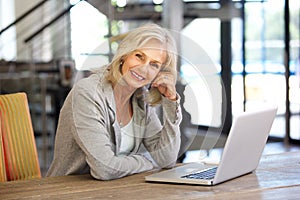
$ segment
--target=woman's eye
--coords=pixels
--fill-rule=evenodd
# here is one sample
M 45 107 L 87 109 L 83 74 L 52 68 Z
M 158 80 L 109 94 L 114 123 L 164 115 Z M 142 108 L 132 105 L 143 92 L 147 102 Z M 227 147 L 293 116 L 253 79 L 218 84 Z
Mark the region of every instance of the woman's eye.
M 135 55 L 138 59 L 143 60 L 143 55 L 138 53 L 135 54 Z
M 158 69 L 161 67 L 156 63 L 150 63 L 150 65 Z

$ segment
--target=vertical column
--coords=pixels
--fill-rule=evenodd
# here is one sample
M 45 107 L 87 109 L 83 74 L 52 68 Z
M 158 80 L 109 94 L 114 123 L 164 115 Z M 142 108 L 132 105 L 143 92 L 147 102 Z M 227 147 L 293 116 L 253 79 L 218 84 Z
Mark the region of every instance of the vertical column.
M 163 5 L 163 11 L 162 15 L 163 19 L 163 24 L 164 26 L 174 30 L 179 31 L 182 29 L 183 25 L 183 1 L 181 0 L 164 0 Z
M 163 4 L 162 23 L 165 28 L 169 28 L 172 32 L 173 36 L 177 42 L 178 52 L 180 55 L 180 33 L 184 23 L 184 14 L 183 1 L 181 0 L 164 0 Z M 179 70 L 179 65 L 178 67 L 178 72 Z M 180 62 L 181 61 L 177 62 L 180 63 Z
M 290 19 L 289 10 L 289 0 L 285 0 L 284 13 L 284 30 L 285 30 L 284 34 L 285 34 L 284 40 L 285 44 L 284 53 L 285 76 L 285 80 L 286 86 L 285 84 L 286 90 L 286 103 L 285 122 L 285 133 L 284 142 L 287 146 L 289 144 L 290 140 L 290 120 L 291 116 L 290 105 L 290 100 L 289 96 L 290 88 L 289 84 L 290 72 L 289 59 L 290 61 L 290 36 L 289 23 Z
M 162 23 L 163 27 L 170 29 L 171 32 L 177 43 L 178 55 L 179 53 L 178 59 L 177 70 L 179 73 L 181 64 L 180 63 L 181 46 L 180 43 L 181 43 L 180 39 L 180 33 L 183 27 L 184 16 L 183 5 L 183 1 L 181 0 L 164 0 L 163 5 L 162 19 Z M 185 151 L 186 151 L 188 147 L 187 144 L 189 143 L 187 138 L 184 132 L 184 125 L 186 120 L 184 118 L 183 121 L 180 130 L 181 128 L 181 144 L 178 161 L 180 162 L 184 159 L 185 155 Z M 182 85 L 179 80 L 176 87 L 177 88 L 177 92 L 183 97 L 184 85 Z M 185 112 L 184 108 L 182 112 Z M 182 100 L 181 103 L 183 103 Z
M 228 134 L 232 123 L 232 112 L 231 91 L 231 80 L 232 76 L 231 69 L 232 60 L 231 43 L 231 21 L 229 20 L 227 21 L 222 21 L 221 24 L 221 64 L 222 68 L 221 72 L 221 76 L 224 86 L 223 84 L 222 105 L 223 103 L 222 110 L 222 114 L 223 114 L 222 118 L 224 121 L 223 132 Z

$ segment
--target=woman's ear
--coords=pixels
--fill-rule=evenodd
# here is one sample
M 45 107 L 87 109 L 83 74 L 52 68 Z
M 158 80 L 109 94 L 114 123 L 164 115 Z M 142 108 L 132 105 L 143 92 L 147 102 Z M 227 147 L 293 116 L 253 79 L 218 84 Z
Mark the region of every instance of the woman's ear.
M 124 60 L 122 59 L 120 59 L 119 67 L 119 71 L 122 75 L 123 74 L 122 71 L 122 67 L 124 63 Z

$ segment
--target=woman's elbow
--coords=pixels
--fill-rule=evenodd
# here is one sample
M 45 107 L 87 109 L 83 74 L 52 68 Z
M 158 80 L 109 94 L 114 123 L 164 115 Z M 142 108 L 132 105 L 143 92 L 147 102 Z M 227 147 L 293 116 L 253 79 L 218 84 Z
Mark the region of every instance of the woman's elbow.
M 97 180 L 108 181 L 106 180 L 111 180 L 119 178 L 119 177 L 116 176 L 116 174 L 109 171 L 101 170 L 90 170 L 90 173 L 93 178 Z
M 161 160 L 156 162 L 159 167 L 162 168 L 170 168 L 174 167 L 177 161 L 177 156 L 175 157 L 170 158 L 170 157 L 167 159 L 159 159 Z
M 116 179 L 116 177 L 109 173 L 99 173 L 91 171 L 91 176 L 95 179 L 101 181 L 107 181 L 111 180 Z

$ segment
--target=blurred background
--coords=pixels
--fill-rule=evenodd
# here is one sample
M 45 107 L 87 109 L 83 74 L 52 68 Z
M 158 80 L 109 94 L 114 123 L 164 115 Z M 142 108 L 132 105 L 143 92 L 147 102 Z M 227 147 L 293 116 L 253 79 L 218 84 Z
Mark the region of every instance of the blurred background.
M 176 39 L 179 50 L 178 76 L 177 90 L 182 95 L 183 119 L 181 127 L 183 142 L 181 152 L 181 162 L 187 157 L 183 152 L 204 149 L 208 150 L 223 146 L 235 115 L 241 112 L 261 107 L 267 104 L 278 105 L 278 112 L 269 137 L 269 142 L 279 142 L 286 148 L 299 146 L 300 142 L 300 0 L 21 0 L 0 0 L 0 93 L 4 94 L 22 91 L 27 92 L 42 171 L 43 173 L 47 170 L 52 159 L 55 132 L 60 109 L 69 90 L 76 81 L 89 75 L 89 70 L 109 63 L 118 45 L 117 36 L 148 22 L 157 23 L 170 30 Z

